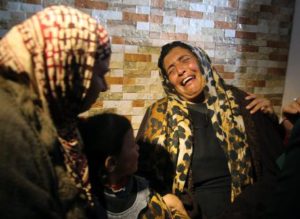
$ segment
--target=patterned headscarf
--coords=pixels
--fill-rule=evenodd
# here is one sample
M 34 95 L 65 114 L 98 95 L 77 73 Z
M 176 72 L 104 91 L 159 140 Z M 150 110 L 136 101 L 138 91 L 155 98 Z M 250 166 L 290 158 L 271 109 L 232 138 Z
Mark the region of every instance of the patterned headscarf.
M 102 60 L 110 56 L 111 50 L 108 35 L 105 29 L 92 18 L 88 15 L 76 9 L 65 6 L 51 6 L 37 13 L 22 23 L 13 27 L 3 38 L 0 42 L 0 64 L 11 68 L 18 73 L 25 72 L 30 82 L 29 88 L 37 95 L 41 105 L 41 109 L 50 114 L 56 127 L 62 147 L 67 168 L 73 177 L 78 187 L 84 190 L 90 200 L 88 178 L 87 163 L 85 159 L 81 154 L 81 144 L 78 137 L 76 123 L 76 118 L 83 104 L 87 91 L 90 86 L 93 70 L 94 63 L 98 60 Z
M 224 81 L 211 66 L 211 61 L 205 51 L 198 47 L 194 47 L 178 41 L 163 46 L 159 62 L 159 66 L 161 70 L 162 84 L 168 97 L 159 101 L 152 106 L 150 112 L 151 116 L 145 131 L 144 140 L 165 146 L 172 156 L 173 160 L 176 164 L 176 175 L 173 184 L 173 193 L 182 192 L 186 182 L 191 160 L 193 149 L 193 129 L 190 115 L 187 106 L 187 102 L 181 99 L 170 82 L 163 66 L 163 60 L 170 50 L 178 46 L 187 49 L 193 53 L 198 60 L 201 73 L 205 79 L 206 83 L 204 90 L 203 90 L 208 110 L 208 114 L 211 119 L 215 134 L 223 150 L 228 161 L 228 165 L 231 176 L 231 200 L 233 201 L 241 192 L 244 187 L 253 182 L 251 171 L 252 171 L 250 153 L 243 119 L 235 98 L 230 90 L 226 89 Z

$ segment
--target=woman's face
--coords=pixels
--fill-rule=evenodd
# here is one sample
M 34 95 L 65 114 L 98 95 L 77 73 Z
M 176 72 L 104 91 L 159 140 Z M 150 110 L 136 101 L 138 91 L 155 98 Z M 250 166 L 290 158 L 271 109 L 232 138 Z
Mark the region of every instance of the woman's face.
M 120 175 L 120 177 L 131 175 L 136 172 L 138 167 L 139 147 L 136 143 L 134 138 L 133 129 L 131 129 L 124 135 L 123 146 L 120 154 L 117 158 L 117 166 L 114 172 Z
M 88 110 L 96 100 L 98 97 L 100 92 L 105 92 L 108 88 L 106 81 L 104 77 L 107 72 L 109 71 L 109 67 L 110 57 L 109 57 L 103 60 L 99 60 L 95 61 L 94 70 L 93 68 L 93 73 L 90 86 L 85 97 L 83 107 L 81 112 Z
M 194 54 L 190 51 L 184 48 L 180 47 L 176 47 L 171 49 L 169 53 L 165 56 L 164 61 L 164 68 L 168 76 L 169 81 L 174 87 L 177 92 L 178 92 L 179 96 L 185 100 L 192 102 L 196 102 L 202 92 L 205 85 L 205 79 L 202 74 L 199 67 L 198 62 Z

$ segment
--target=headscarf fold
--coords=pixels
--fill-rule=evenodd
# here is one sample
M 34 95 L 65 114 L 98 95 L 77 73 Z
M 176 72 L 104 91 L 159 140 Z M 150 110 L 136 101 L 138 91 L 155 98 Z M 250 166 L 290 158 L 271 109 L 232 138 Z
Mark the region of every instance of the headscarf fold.
M 56 128 L 61 143 L 67 169 L 74 180 L 78 188 L 82 190 L 89 201 L 91 201 L 90 190 L 88 179 L 87 163 L 85 158 L 81 153 L 81 145 L 77 131 L 76 122 L 77 116 L 83 104 L 87 91 L 90 86 L 93 70 L 94 63 L 99 59 L 104 59 L 110 56 L 111 50 L 108 35 L 105 29 L 90 16 L 76 9 L 66 6 L 51 6 L 37 13 L 22 23 L 13 27 L 0 41 L 0 65 L 9 67 L 18 73 L 25 72 L 29 80 L 29 87 L 39 100 L 43 111 L 50 114 Z
M 228 166 L 231 176 L 231 200 L 233 201 L 241 192 L 244 187 L 253 183 L 251 159 L 249 147 L 245 130 L 244 121 L 235 98 L 230 90 L 226 88 L 225 82 L 218 74 L 212 66 L 211 61 L 205 51 L 198 47 L 191 46 L 182 42 L 174 42 L 179 46 L 184 44 L 183 48 L 188 49 L 194 54 L 198 61 L 202 76 L 205 78 L 206 84 L 203 90 L 205 97 L 205 103 L 208 109 L 208 116 L 210 117 L 214 131 L 220 145 L 223 150 L 228 161 Z M 193 150 L 193 131 L 192 123 L 187 106 L 187 102 L 181 99 L 174 88 L 171 84 L 164 69 L 162 67 L 160 74 L 162 79 L 162 83 L 167 97 L 155 103 L 150 109 L 150 119 L 146 127 L 144 135 L 144 140 L 164 146 L 169 151 L 176 166 L 176 175 L 173 182 L 173 191 L 175 194 L 182 192 L 186 183 L 191 161 Z M 175 48 L 174 43 L 168 44 L 162 48 L 162 54 L 167 47 Z

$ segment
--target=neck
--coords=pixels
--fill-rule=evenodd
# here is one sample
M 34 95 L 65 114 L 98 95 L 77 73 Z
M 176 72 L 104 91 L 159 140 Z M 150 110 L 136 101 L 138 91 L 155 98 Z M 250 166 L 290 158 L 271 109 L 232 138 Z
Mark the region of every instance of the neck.
M 205 97 L 204 92 L 200 92 L 202 93 L 200 94 L 196 97 L 194 99 L 188 100 L 186 101 L 191 104 L 205 103 L 206 101 Z
M 124 191 L 129 179 L 129 177 L 127 176 L 117 179 L 115 178 L 111 178 L 107 181 L 109 182 L 105 184 L 105 187 L 113 191 L 114 192 Z

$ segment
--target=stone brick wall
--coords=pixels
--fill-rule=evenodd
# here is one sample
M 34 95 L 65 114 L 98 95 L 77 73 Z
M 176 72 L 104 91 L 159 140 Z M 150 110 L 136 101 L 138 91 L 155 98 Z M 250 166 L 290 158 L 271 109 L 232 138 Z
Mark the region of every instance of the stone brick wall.
M 91 114 L 100 112 L 102 110 L 108 110 L 125 115 L 130 118 L 136 130 L 139 126 L 147 106 L 157 99 L 164 96 L 159 77 L 157 62 L 161 45 L 174 40 L 180 40 L 203 47 L 211 57 L 216 68 L 222 77 L 229 83 L 237 86 L 247 91 L 268 97 L 273 101 L 276 111 L 279 112 L 283 92 L 294 6 L 295 0 L 105 0 L 101 1 L 83 0 L 22 0 L 18 1 L 0 0 L 0 33 L 1 37 L 13 25 L 23 20 L 35 12 L 49 5 L 56 4 L 65 4 L 73 6 L 88 13 L 104 25 L 108 30 L 111 36 L 113 53 L 111 61 L 111 70 L 107 77 L 110 88 L 109 92 L 102 93 L 90 112 Z

